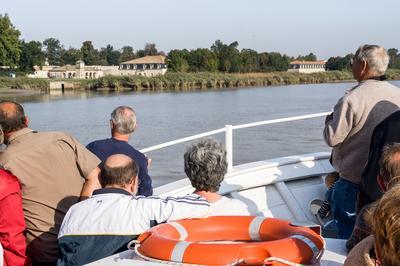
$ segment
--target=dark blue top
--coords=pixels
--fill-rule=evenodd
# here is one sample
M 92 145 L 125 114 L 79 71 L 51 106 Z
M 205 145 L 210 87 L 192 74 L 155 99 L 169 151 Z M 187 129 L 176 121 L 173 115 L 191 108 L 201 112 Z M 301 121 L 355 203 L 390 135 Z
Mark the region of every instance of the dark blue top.
M 139 182 L 138 195 L 149 196 L 153 195 L 152 181 L 148 173 L 147 164 L 147 160 L 143 153 L 140 152 L 131 146 L 129 143 L 112 138 L 109 139 L 99 140 L 90 143 L 85 147 L 88 149 L 98 157 L 103 162 L 110 156 L 116 154 L 123 154 L 128 156 L 132 158 L 136 163 L 139 169 Z

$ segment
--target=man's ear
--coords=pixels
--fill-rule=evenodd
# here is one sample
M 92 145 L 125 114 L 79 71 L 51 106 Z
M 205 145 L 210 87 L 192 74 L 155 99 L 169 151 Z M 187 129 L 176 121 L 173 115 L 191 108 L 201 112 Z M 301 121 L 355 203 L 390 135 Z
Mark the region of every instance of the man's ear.
M 25 116 L 25 124 L 28 128 L 29 127 L 29 123 L 30 121 L 28 116 Z
M 133 178 L 132 179 L 130 183 L 132 192 L 132 193 L 134 196 L 137 195 L 138 191 L 138 176 L 137 176 Z
M 387 186 L 383 178 L 379 173 L 377 177 L 377 182 L 382 192 L 386 192 L 387 188 Z

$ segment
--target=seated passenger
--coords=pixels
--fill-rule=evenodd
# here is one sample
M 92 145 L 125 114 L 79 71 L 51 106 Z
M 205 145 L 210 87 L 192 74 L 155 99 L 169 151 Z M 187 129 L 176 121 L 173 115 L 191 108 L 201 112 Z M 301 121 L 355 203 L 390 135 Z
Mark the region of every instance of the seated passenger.
M 0 245 L 2 248 L 2 252 L 0 262 L 3 261 L 3 266 L 14 266 L 27 265 L 28 261 L 25 253 L 26 251 L 26 240 L 24 234 L 26 228 L 22 205 L 21 189 L 17 178 L 10 173 L 0 168 Z M 0 128 L 0 144 L 3 143 L 3 133 Z
M 344 264 L 346 266 L 356 266 L 379 265 L 390 266 L 399 265 L 400 259 L 400 254 L 399 250 L 400 244 L 400 185 L 396 185 L 388 190 L 372 209 L 368 216 L 368 222 L 372 229 L 372 235 L 362 241 L 354 247 L 348 255 Z
M 145 155 L 136 149 L 128 143 L 131 136 L 135 130 L 137 125 L 136 119 L 136 115 L 133 109 L 128 106 L 118 106 L 111 114 L 110 124 L 111 130 L 111 138 L 93 141 L 86 146 L 86 148 L 96 155 L 103 162 L 110 156 L 114 154 L 125 154 L 134 160 L 138 166 L 139 176 L 139 184 L 138 195 L 149 196 L 153 195 L 152 181 L 148 173 L 148 160 Z
M 205 139 L 189 147 L 184 155 L 184 169 L 186 174 L 190 180 L 192 185 L 195 189 L 194 193 L 204 197 L 207 201 L 211 203 L 211 211 L 210 216 L 223 215 L 250 215 L 246 204 L 236 199 L 232 199 L 218 194 L 218 191 L 226 173 L 227 173 L 227 165 L 226 152 L 223 145 L 212 139 Z
M 376 178 L 380 171 L 379 163 L 383 147 L 388 144 L 396 142 L 400 142 L 400 134 L 398 134 L 400 127 L 400 110 L 392 114 L 385 119 L 374 129 L 369 149 L 368 160 L 363 172 L 360 184 L 360 189 L 357 202 L 357 212 L 359 212 L 365 205 L 376 201 L 382 196 L 382 192 Z
M 72 206 L 67 213 L 63 221 L 58 237 L 60 252 L 60 257 L 57 265 L 82 265 L 111 255 L 127 249 L 127 243 L 154 225 L 167 221 L 188 218 L 198 218 L 208 214 L 210 207 L 209 203 L 198 195 L 189 195 L 179 198 L 167 197 L 167 198 L 135 196 L 138 188 L 138 169 L 135 162 L 129 157 L 118 153 L 107 158 L 102 167 L 99 177 L 102 188 L 94 191 L 93 196 Z
M 380 189 L 383 193 L 395 185 L 399 184 L 400 178 L 400 143 L 394 143 L 385 146 L 380 156 L 379 167 L 380 171 L 376 179 Z M 371 234 L 371 229 L 367 223 L 365 219 L 369 209 L 371 208 L 372 203 L 363 207 L 359 213 L 356 219 L 356 223 L 352 233 L 346 244 L 347 249 L 350 250 L 358 243 L 362 240 L 367 237 Z

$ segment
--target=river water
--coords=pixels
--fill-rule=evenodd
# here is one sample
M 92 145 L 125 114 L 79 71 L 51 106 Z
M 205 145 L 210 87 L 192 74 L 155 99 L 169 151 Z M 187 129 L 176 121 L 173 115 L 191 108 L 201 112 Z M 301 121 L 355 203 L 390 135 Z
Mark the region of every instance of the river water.
M 93 140 L 110 137 L 109 121 L 111 110 L 120 105 L 128 105 L 133 107 L 137 113 L 138 127 L 129 143 L 138 149 L 220 128 L 227 124 L 235 125 L 271 119 L 330 111 L 336 102 L 353 83 L 297 85 L 234 89 L 219 91 L 148 93 L 137 93 L 107 94 L 88 92 L 78 92 L 62 94 L 26 95 L 2 94 L 0 98 L 21 101 L 30 120 L 30 127 L 36 130 L 69 131 L 85 145 Z M 325 144 L 322 137 L 324 118 L 317 118 L 274 125 L 268 125 L 234 131 L 234 165 L 249 162 L 282 156 L 330 150 Z M 155 186 L 184 177 L 183 168 L 183 155 L 189 143 L 185 143 L 148 153 L 153 161 L 149 171 Z M 214 135 L 217 140 L 224 141 L 224 134 Z M 392 82 L 400 87 L 400 80 Z

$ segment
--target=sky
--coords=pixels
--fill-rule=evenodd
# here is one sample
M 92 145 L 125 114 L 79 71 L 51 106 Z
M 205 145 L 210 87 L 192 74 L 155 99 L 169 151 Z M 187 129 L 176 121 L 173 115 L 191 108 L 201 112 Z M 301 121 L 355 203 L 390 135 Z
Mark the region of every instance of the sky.
M 118 49 L 126 45 L 133 46 L 134 50 L 142 49 L 146 43 L 155 43 L 158 49 L 167 52 L 173 49 L 184 49 L 208 48 L 218 39 L 225 43 L 238 41 L 239 49 L 248 48 L 261 52 L 279 52 L 292 56 L 303 55 L 313 52 L 320 59 L 327 59 L 332 56 L 342 56 L 353 52 L 362 44 L 366 43 L 382 45 L 387 48 L 396 48 L 400 50 L 400 0 L 276 0 L 175 0 L 72 0 L 65 1 L 55 0 L 0 0 L 0 14 L 8 13 L 15 27 L 21 31 L 21 37 L 27 41 L 34 40 L 42 41 L 49 37 L 58 38 L 66 48 L 72 47 L 79 48 L 83 41 L 91 40 L 96 48 L 104 47 L 109 44 Z

